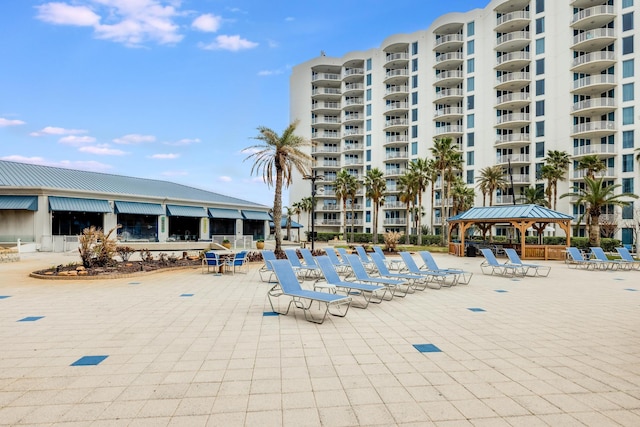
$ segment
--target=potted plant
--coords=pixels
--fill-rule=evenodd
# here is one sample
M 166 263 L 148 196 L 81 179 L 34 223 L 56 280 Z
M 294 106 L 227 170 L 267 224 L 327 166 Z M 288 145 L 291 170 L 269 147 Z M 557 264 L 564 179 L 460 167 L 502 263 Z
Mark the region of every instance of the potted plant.
M 264 249 L 265 245 L 264 243 L 264 239 L 258 239 L 256 242 L 256 248 L 260 250 Z
M 224 239 L 222 242 L 222 246 L 223 246 L 228 249 L 231 249 L 231 243 L 228 239 Z

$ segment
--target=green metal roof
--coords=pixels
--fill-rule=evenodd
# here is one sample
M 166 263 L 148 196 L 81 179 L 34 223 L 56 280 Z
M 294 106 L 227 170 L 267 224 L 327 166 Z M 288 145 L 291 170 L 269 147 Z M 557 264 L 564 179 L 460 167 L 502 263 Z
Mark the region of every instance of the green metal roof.
M 48 198 L 50 211 L 82 212 L 112 213 L 112 208 L 107 200 L 90 199 L 74 198 L 50 196 Z
M 235 209 L 210 208 L 209 207 L 208 212 L 210 217 L 216 219 L 244 219 L 239 210 Z
M 259 211 L 243 210 L 242 209 L 242 214 L 245 220 L 264 220 L 269 221 L 272 219 L 270 215 L 266 212 Z
M 160 204 L 145 203 L 137 202 L 119 201 L 115 201 L 115 208 L 117 214 L 130 214 L 153 215 L 164 215 L 165 211 Z
M 167 215 L 170 216 L 193 217 L 208 217 L 207 213 L 203 207 L 186 206 L 174 205 L 167 205 Z
M 224 204 L 260 208 L 266 208 L 266 206 L 245 200 L 171 182 L 101 173 L 22 163 L 0 160 L 0 192 L 3 187 L 18 187 L 40 189 L 44 188 L 51 189 L 77 190 L 90 192 L 96 195 L 105 194 L 144 197 L 158 197 L 173 200 L 192 200 L 204 204 Z
M 449 222 L 455 221 L 476 220 L 480 220 L 485 219 L 489 221 L 494 221 L 504 219 L 512 219 L 517 218 L 528 219 L 551 220 L 572 220 L 573 216 L 549 209 L 545 207 L 533 204 L 526 204 L 522 205 L 493 206 L 487 207 L 474 207 L 448 219 Z
M 0 210 L 25 210 L 38 211 L 38 200 L 37 196 L 11 196 L 7 195 L 5 196 L 0 196 Z

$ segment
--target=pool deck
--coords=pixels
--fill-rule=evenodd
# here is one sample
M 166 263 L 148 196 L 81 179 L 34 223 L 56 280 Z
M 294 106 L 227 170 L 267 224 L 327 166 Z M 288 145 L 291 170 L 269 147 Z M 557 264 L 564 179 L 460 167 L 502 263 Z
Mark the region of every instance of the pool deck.
M 481 258 L 458 258 L 444 254 L 433 254 L 441 267 L 456 267 L 475 272 L 470 285 L 426 290 L 361 310 L 352 307 L 345 318 L 329 317 L 322 326 L 306 322 L 301 313 L 273 317 L 266 295 L 269 285 L 259 280 L 258 264 L 252 264 L 247 274 L 224 275 L 202 274 L 200 269 L 172 271 L 137 277 L 106 280 L 41 280 L 28 277 L 30 271 L 80 260 L 76 257 L 39 253 L 23 254 L 20 262 L 0 264 L 0 426 L 356 426 L 640 426 L 640 271 L 587 271 L 571 269 L 561 262 L 536 262 L 553 267 L 549 278 L 506 278 L 481 275 Z

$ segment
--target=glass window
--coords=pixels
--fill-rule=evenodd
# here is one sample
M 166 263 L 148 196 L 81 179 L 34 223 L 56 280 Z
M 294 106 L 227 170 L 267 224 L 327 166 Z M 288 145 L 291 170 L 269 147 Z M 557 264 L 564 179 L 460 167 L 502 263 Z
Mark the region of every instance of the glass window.
M 467 115 L 467 128 L 470 129 L 474 128 L 475 126 L 475 118 L 474 114 L 471 114 Z
M 411 96 L 412 100 L 412 105 L 417 105 L 418 103 L 418 92 L 412 92 Z
M 633 21 L 633 12 L 625 14 L 623 14 L 622 19 L 622 23 L 623 31 L 627 31 L 632 30 L 634 26 Z
M 467 54 L 469 55 L 473 55 L 475 52 L 475 45 L 474 40 L 469 40 L 467 43 Z
M 543 142 L 536 142 L 535 147 L 535 152 L 536 158 L 541 158 L 545 157 L 545 143 Z
M 367 119 L 365 123 L 366 129 L 366 131 L 371 131 L 371 119 Z
M 632 178 L 623 178 L 622 181 L 622 192 L 627 193 L 634 193 L 634 179 Z
M 371 116 L 372 112 L 372 106 L 371 104 L 367 104 L 366 107 L 366 116 Z
M 467 36 L 470 37 L 474 35 L 475 33 L 475 25 L 474 21 L 472 21 L 467 24 Z
M 630 83 L 628 84 L 624 84 L 622 88 L 623 96 L 623 101 L 630 101 L 634 100 L 634 83 Z
M 633 36 L 628 36 L 630 37 L 624 37 L 622 40 L 622 53 L 625 54 L 629 54 L 633 53 L 634 49 L 633 42 Z
M 542 171 L 541 173 L 542 168 L 544 165 L 544 163 L 536 163 L 535 166 L 535 178 L 538 180 L 542 179 Z M 543 190 L 544 188 L 544 184 L 540 185 L 541 184 L 536 184 L 536 187 L 542 186 Z
M 622 219 L 633 219 L 633 213 L 634 209 L 633 206 L 634 202 L 629 202 L 629 205 L 623 206 L 622 209 Z
M 475 183 L 474 178 L 474 170 L 467 170 L 466 173 L 467 179 L 466 183 L 470 185 L 472 185 Z
M 545 114 L 545 101 L 543 100 L 539 101 L 536 101 L 536 116 L 544 116 Z
M 623 116 L 622 114 L 623 125 L 629 125 L 634 123 L 634 107 L 627 107 L 622 110 Z
M 635 131 L 632 130 L 628 131 L 623 131 L 622 136 L 622 142 L 623 148 L 634 148 L 634 132 Z
M 634 61 L 635 60 L 631 59 L 630 60 L 626 60 L 622 62 L 623 78 L 632 77 L 634 76 Z
M 414 72 L 418 71 L 418 58 L 414 58 L 413 60 L 412 58 L 412 71 Z
M 633 154 L 627 154 L 622 156 L 622 172 L 633 172 L 634 168 L 634 158 Z
M 633 6 L 634 2 L 633 0 L 623 0 L 622 3 L 622 7 L 625 8 Z
M 475 90 L 475 79 L 474 77 L 470 77 L 468 78 L 467 79 L 467 91 L 470 92 Z
M 412 121 L 417 121 L 418 119 L 418 110 L 419 109 L 415 108 L 411 110 L 411 115 Z
M 536 34 L 540 34 L 544 32 L 545 30 L 545 20 L 543 16 L 542 18 L 540 18 L 536 19 L 535 23 L 536 27 Z
M 366 140 L 366 146 L 371 146 L 371 136 L 372 135 L 368 134 L 365 136 Z
M 413 125 L 411 128 L 411 137 L 413 138 L 417 138 L 418 136 L 418 127 L 417 125 Z
M 475 108 L 474 105 L 475 104 L 474 102 L 475 98 L 474 95 L 471 95 L 467 97 L 467 108 L 468 110 L 472 110 Z
M 370 162 L 371 160 L 371 150 L 366 150 L 366 161 Z
M 412 55 L 414 55 L 418 54 L 418 43 L 417 41 L 412 43 Z
M 370 86 L 372 83 L 372 76 L 371 74 L 367 74 L 366 77 L 366 82 L 367 86 Z
M 544 121 L 540 121 L 536 122 L 536 137 L 540 137 L 544 136 L 545 132 L 545 130 Z
M 413 75 L 412 78 L 412 88 L 417 88 L 418 86 L 418 75 Z
M 416 142 L 412 142 L 411 145 L 411 154 L 413 155 L 417 155 L 418 153 L 418 143 Z
M 536 88 L 536 95 L 543 95 L 545 92 L 545 83 L 544 79 L 540 80 L 537 80 L 535 84 Z
M 466 162 L 468 166 L 473 166 L 474 164 L 474 151 L 468 151 L 467 154 L 467 160 Z
M 536 39 L 536 46 L 535 50 L 537 55 L 545 53 L 545 39 L 543 38 L 539 38 L 541 39 Z
M 474 146 L 475 134 L 472 132 L 471 132 L 467 134 L 467 147 L 472 147 Z
M 369 71 L 372 69 L 372 59 L 370 58 L 366 60 L 366 70 Z
M 544 12 L 545 6 L 544 0 L 536 0 L 536 13 L 540 13 Z
M 366 92 L 366 101 L 371 101 L 372 97 L 372 93 L 371 89 L 367 89 Z
M 542 59 L 540 59 L 536 60 L 536 73 L 537 75 L 544 74 L 545 72 L 545 61 L 543 57 Z
M 470 58 L 472 59 L 468 59 L 467 64 L 467 72 L 469 73 L 473 73 L 475 69 L 475 63 L 474 58 Z

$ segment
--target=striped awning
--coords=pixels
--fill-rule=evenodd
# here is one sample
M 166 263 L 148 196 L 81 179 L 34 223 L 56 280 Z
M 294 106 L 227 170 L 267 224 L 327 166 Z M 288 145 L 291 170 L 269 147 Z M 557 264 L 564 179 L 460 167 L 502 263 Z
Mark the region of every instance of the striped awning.
M 242 210 L 242 214 L 245 220 L 262 220 L 269 221 L 272 219 L 271 218 L 267 212 L 260 211 Z
M 164 215 L 165 213 L 163 207 L 159 204 L 137 202 L 119 201 L 115 201 L 116 214 L 130 214 L 153 215 Z
M 50 196 L 48 198 L 50 211 L 82 212 L 107 213 L 112 213 L 112 208 L 107 200 L 92 199 L 74 198 Z
M 38 207 L 37 196 L 22 196 L 4 195 L 0 197 L 0 210 L 24 210 L 37 211 Z
M 213 208 L 209 208 L 208 211 L 210 217 L 216 219 L 244 219 L 239 210 L 235 209 Z
M 208 215 L 203 207 L 188 206 L 174 205 L 167 205 L 167 216 L 194 217 L 207 217 Z

